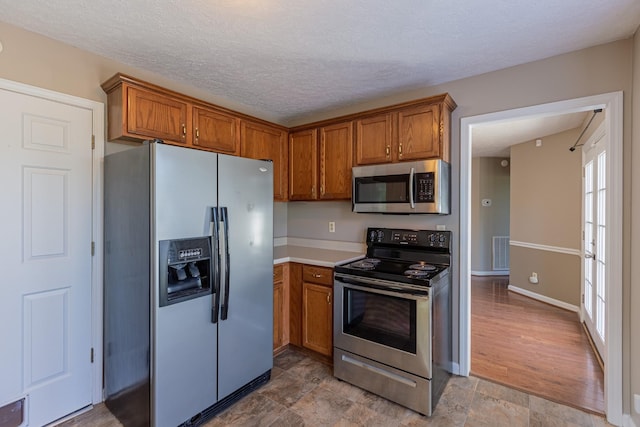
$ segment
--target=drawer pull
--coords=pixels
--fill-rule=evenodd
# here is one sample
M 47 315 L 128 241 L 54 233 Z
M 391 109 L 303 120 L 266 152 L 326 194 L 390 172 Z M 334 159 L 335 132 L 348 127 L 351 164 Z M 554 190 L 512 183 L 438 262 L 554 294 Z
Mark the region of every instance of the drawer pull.
M 323 276 L 320 274 L 314 273 L 312 274 L 314 278 L 320 278 Z

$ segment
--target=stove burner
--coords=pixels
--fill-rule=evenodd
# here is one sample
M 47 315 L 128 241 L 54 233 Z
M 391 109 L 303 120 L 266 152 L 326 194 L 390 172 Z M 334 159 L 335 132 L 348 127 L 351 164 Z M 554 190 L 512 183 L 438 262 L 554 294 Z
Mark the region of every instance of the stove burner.
M 416 264 L 410 265 L 409 269 L 412 270 L 425 271 L 425 272 L 429 271 L 433 271 L 436 270 L 436 267 L 430 264 L 420 263 Z
M 411 269 L 404 272 L 404 275 L 410 278 L 421 279 L 427 278 L 430 274 L 430 271 L 418 270 Z
M 375 264 L 366 260 L 362 260 L 352 263 L 350 266 L 357 269 L 366 270 L 371 270 L 375 269 Z
M 381 262 L 381 260 L 376 258 L 366 258 L 359 261 L 371 263 L 375 265 L 376 265 Z

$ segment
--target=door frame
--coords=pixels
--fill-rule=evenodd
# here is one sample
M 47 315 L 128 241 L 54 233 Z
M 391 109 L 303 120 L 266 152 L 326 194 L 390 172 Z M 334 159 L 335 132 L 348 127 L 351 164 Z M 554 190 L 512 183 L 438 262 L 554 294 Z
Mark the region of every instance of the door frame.
M 94 357 L 92 369 L 92 404 L 101 403 L 103 399 L 102 392 L 103 338 L 102 334 L 103 322 L 103 312 L 102 308 L 103 298 L 103 172 L 105 137 L 104 104 L 99 102 L 57 92 L 50 90 L 0 78 L 0 89 L 66 104 L 92 111 L 94 142 L 92 169 L 92 238 L 95 248 L 92 265 L 91 290 L 92 294 L 91 339 Z M 91 140 L 86 142 L 91 145 Z M 92 250 L 88 246 L 86 250 Z
M 607 235 L 607 283 L 619 285 L 607 287 L 608 310 L 605 315 L 607 343 L 604 358 L 605 363 L 604 382 L 605 406 L 606 415 L 609 422 L 616 425 L 622 425 L 622 306 L 623 184 L 623 92 L 619 91 L 580 98 L 461 118 L 460 141 L 460 299 L 459 374 L 467 377 L 470 373 L 471 355 L 471 301 L 470 297 L 471 267 L 471 166 L 472 128 L 480 124 L 505 122 L 527 117 L 546 116 L 604 108 L 605 115 L 605 129 L 609 138 L 609 150 L 607 156 L 607 186 L 612 190 L 607 192 L 607 218 L 611 220 Z

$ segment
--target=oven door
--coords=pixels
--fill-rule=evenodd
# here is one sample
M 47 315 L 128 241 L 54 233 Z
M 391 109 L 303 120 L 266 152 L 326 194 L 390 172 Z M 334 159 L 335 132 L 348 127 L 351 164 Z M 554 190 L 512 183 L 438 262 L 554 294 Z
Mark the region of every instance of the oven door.
M 407 292 L 392 283 L 379 280 L 352 276 L 336 275 L 334 281 L 334 346 L 338 348 L 402 370 L 427 379 L 431 379 L 431 301 L 427 292 L 421 294 L 411 291 Z

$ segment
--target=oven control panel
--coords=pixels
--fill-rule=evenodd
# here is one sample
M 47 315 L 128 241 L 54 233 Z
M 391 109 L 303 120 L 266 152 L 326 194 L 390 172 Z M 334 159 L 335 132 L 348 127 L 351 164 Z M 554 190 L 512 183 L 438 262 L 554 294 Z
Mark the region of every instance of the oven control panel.
M 369 228 L 367 234 L 367 244 L 405 245 L 430 248 L 434 248 L 449 249 L 451 241 L 451 231 L 419 230 L 392 229 L 382 228 Z

